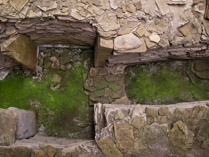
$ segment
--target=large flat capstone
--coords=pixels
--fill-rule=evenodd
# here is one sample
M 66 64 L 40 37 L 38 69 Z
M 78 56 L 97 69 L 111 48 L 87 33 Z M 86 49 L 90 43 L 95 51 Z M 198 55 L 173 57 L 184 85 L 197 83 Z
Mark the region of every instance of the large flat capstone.
M 19 35 L 12 37 L 7 40 L 3 43 L 1 45 L 1 50 L 3 53 L 4 54 L 9 56 L 13 58 L 27 68 L 33 70 L 35 73 L 36 69 L 36 63 L 37 59 L 36 52 L 36 47 L 33 41 L 28 38 L 27 36 L 20 34 Z

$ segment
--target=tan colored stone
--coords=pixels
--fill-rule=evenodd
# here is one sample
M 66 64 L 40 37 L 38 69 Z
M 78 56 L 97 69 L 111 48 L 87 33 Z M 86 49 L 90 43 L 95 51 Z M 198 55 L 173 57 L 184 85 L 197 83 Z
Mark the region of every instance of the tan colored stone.
M 110 7 L 115 10 L 120 7 L 121 7 L 121 0 L 110 0 Z
M 181 121 L 178 121 L 173 124 L 173 128 L 170 131 L 168 137 L 170 143 L 173 148 L 173 152 L 174 151 L 176 155 L 181 156 L 185 156 L 186 154 L 186 128 L 185 124 Z
M 171 5 L 182 5 L 187 3 L 187 0 L 167 0 L 167 3 Z
M 161 107 L 158 112 L 158 113 L 160 116 L 164 116 L 167 115 L 167 114 L 169 111 L 168 107 Z
M 9 28 L 8 26 L 5 33 L 8 35 L 12 35 L 17 33 L 17 31 L 15 27 L 11 26 Z
M 133 34 L 131 32 L 130 34 L 119 36 L 115 38 L 114 43 L 114 50 L 117 51 L 124 51 L 138 48 L 141 44 L 141 40 Z
M 101 140 L 97 141 L 97 143 L 99 147 L 102 151 L 106 157 L 123 157 L 122 153 L 118 150 L 115 144 L 112 139 L 99 139 Z
M 190 26 L 191 25 L 187 24 L 182 26 L 179 28 L 179 30 L 184 36 L 188 36 L 190 32 Z
M 118 111 L 116 111 L 114 119 L 117 120 L 122 120 L 125 116 L 123 113 L 123 111 L 122 113 L 119 109 Z
M 118 22 L 116 14 L 113 12 L 106 12 L 98 18 L 99 26 L 106 32 L 107 32 L 119 29 L 120 27 L 119 23 Z
M 166 2 L 167 1 L 161 0 L 155 0 L 156 3 L 159 9 L 161 14 L 164 15 L 165 15 L 169 13 L 169 8 Z
M 134 147 L 134 143 L 133 128 L 131 125 L 127 124 L 120 124 L 114 123 L 114 130 L 115 134 L 116 142 L 120 150 L 121 150 L 127 153 L 131 151 L 132 151 L 133 147 Z
M 143 25 L 141 24 L 136 31 L 136 34 L 141 37 L 142 36 L 146 34 L 144 33 L 148 33 L 147 32 Z
M 152 48 L 157 44 L 153 42 L 152 42 L 147 38 L 145 38 L 145 41 L 148 48 Z
M 15 141 L 16 122 L 16 118 L 15 114 L 11 111 L 4 109 L 0 109 L 0 146 L 7 146 L 13 144 Z
M 142 117 L 134 117 L 131 122 L 131 123 L 135 128 L 140 129 L 145 127 L 145 119 Z
M 164 48 L 168 46 L 169 46 L 169 42 L 166 35 L 160 35 L 161 40 L 160 41 L 158 44 L 160 46 Z
M 138 10 L 142 9 L 142 5 L 141 1 L 134 3 L 135 6 L 137 10 Z
M 118 10 L 120 11 L 117 11 L 117 17 L 120 18 L 124 16 L 124 12 L 123 14 L 122 10 Z
M 94 62 L 95 60 L 95 65 L 96 67 L 103 66 L 104 66 L 106 61 L 111 53 L 112 53 L 113 49 L 113 40 L 109 39 L 110 40 L 99 37 L 97 37 L 97 41 L 95 47 L 95 56 L 94 54 L 95 59 Z
M 17 11 L 21 11 L 24 7 L 29 1 L 30 0 L 9 0 L 10 5 L 16 9 Z
M 127 4 L 126 7 L 126 11 L 129 11 L 127 12 L 133 13 L 134 12 L 131 6 L 132 5 Z
M 118 35 L 122 35 L 129 34 L 131 32 L 131 28 L 127 27 L 123 27 L 118 31 Z
M 31 18 L 35 18 L 40 17 L 42 16 L 42 12 L 41 11 L 37 11 L 29 10 L 28 14 L 27 12 L 27 17 Z
M 27 36 L 23 35 L 18 35 L 16 36 L 11 38 L 7 40 L 2 44 L 1 49 L 4 54 L 9 56 L 13 58 L 17 61 L 23 65 L 27 68 L 28 68 L 34 71 L 35 73 L 36 69 L 36 62 L 37 58 L 36 53 L 36 49 L 35 45 Z
M 153 32 L 149 37 L 150 41 L 157 43 L 160 41 L 160 36 L 155 32 Z
M 206 32 L 208 36 L 209 34 L 209 20 L 203 20 L 203 24 Z
M 158 110 L 153 108 L 149 108 L 147 107 L 145 111 L 147 116 L 150 117 L 154 117 L 152 118 L 157 117 L 158 113 Z
M 139 47 L 135 49 L 125 51 L 121 51 L 117 53 L 140 53 L 148 51 L 147 50 L 146 44 L 143 38 L 139 38 L 141 42 L 141 43 L 140 47 Z
M 122 5 L 122 12 L 125 13 L 126 11 L 126 6 L 124 5 Z
M 34 157 L 48 157 L 45 153 L 45 152 L 41 150 L 37 150 L 33 152 Z
M 76 19 L 79 20 L 84 20 L 85 18 L 80 15 L 78 10 L 76 9 L 72 9 L 71 12 L 71 16 Z

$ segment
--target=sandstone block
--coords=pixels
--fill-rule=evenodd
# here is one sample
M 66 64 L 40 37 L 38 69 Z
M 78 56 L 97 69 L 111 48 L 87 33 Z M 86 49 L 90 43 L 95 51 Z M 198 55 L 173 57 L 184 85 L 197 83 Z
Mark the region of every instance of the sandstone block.
M 133 34 L 131 33 L 129 34 L 120 36 L 115 38 L 114 43 L 114 50 L 117 51 L 124 51 L 138 48 L 141 44 L 141 40 Z
M 111 53 L 112 53 L 113 49 L 113 40 L 111 39 L 106 39 L 99 37 L 98 36 L 95 48 L 95 66 L 97 67 L 104 66 L 106 61 Z
M 13 58 L 27 68 L 32 69 L 30 70 L 36 71 L 36 62 L 37 58 L 36 53 L 36 48 L 34 42 L 30 40 L 27 36 L 23 35 L 18 35 L 14 37 L 12 37 L 4 42 L 1 47 L 1 52 L 2 50 L 3 54 L 7 55 Z
M 127 153 L 133 149 L 134 145 L 134 144 L 133 127 L 131 125 L 127 124 L 118 124 L 114 123 L 114 127 L 116 142 L 118 145 L 120 149 L 121 150 L 122 150 Z
M 121 153 L 117 148 L 115 144 L 112 140 L 113 139 L 102 139 L 98 141 L 97 142 L 97 143 L 100 148 L 106 157 L 123 157 L 123 155 Z
M 10 0 L 9 2 L 11 6 L 12 4 L 12 8 L 13 6 L 17 11 L 21 11 L 24 7 L 29 1 L 30 0 Z
M 4 109 L 0 109 L 0 146 L 6 146 L 10 145 L 15 142 L 15 135 L 16 123 L 16 119 L 15 115 L 12 111 Z
M 28 111 L 19 109 L 12 107 L 11 106 L 8 110 L 13 112 L 17 119 L 16 134 L 15 132 L 16 136 L 16 139 L 23 139 L 28 138 L 35 135 L 37 131 L 37 124 L 36 117 L 36 113 L 32 111 Z
M 168 14 L 169 12 L 169 8 L 167 4 L 166 5 L 166 1 L 162 0 L 155 0 L 156 3 L 159 9 L 161 14 L 164 15 Z
M 157 43 L 160 41 L 160 37 L 157 33 L 153 32 L 149 37 L 150 41 Z

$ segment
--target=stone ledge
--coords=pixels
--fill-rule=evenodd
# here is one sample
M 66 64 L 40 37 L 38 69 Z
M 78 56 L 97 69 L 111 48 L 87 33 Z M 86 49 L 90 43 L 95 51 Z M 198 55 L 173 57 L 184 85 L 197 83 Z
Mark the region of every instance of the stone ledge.
M 21 140 L 17 140 L 13 145 L 6 147 L 0 147 L 0 157 L 17 157 L 17 154 L 22 157 L 55 157 L 53 156 L 60 157 L 67 157 L 71 156 L 80 157 L 103 157 L 103 155 L 97 146 L 94 140 L 75 140 L 62 138 L 46 137 L 38 135 L 35 136 L 35 137 L 28 139 Z

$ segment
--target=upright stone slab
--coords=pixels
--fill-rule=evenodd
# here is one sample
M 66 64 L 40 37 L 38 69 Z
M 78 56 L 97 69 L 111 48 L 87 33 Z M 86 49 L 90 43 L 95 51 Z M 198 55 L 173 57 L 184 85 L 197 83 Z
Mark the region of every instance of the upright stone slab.
M 100 67 L 104 66 L 106 61 L 112 52 L 113 50 L 113 40 L 109 39 L 105 39 L 100 37 L 97 37 L 97 41 L 95 47 L 95 65 L 96 67 Z
M 27 68 L 33 70 L 35 73 L 36 69 L 36 63 L 37 59 L 36 52 L 36 47 L 33 41 L 30 40 L 27 36 L 19 34 L 19 35 L 12 37 L 4 42 L 1 46 L 1 50 L 3 53 L 4 54 L 9 56 L 13 58 Z
M 13 111 L 17 118 L 17 124 L 16 131 L 15 136 L 16 134 L 16 139 L 23 139 L 28 138 L 35 135 L 37 131 L 37 127 L 36 114 L 34 111 L 28 111 L 19 109 L 12 107 L 10 107 L 9 110 L 12 111 Z
M 15 137 L 16 121 L 15 115 L 12 111 L 4 109 L 0 109 L 0 146 L 7 146 L 13 144 L 15 141 Z

